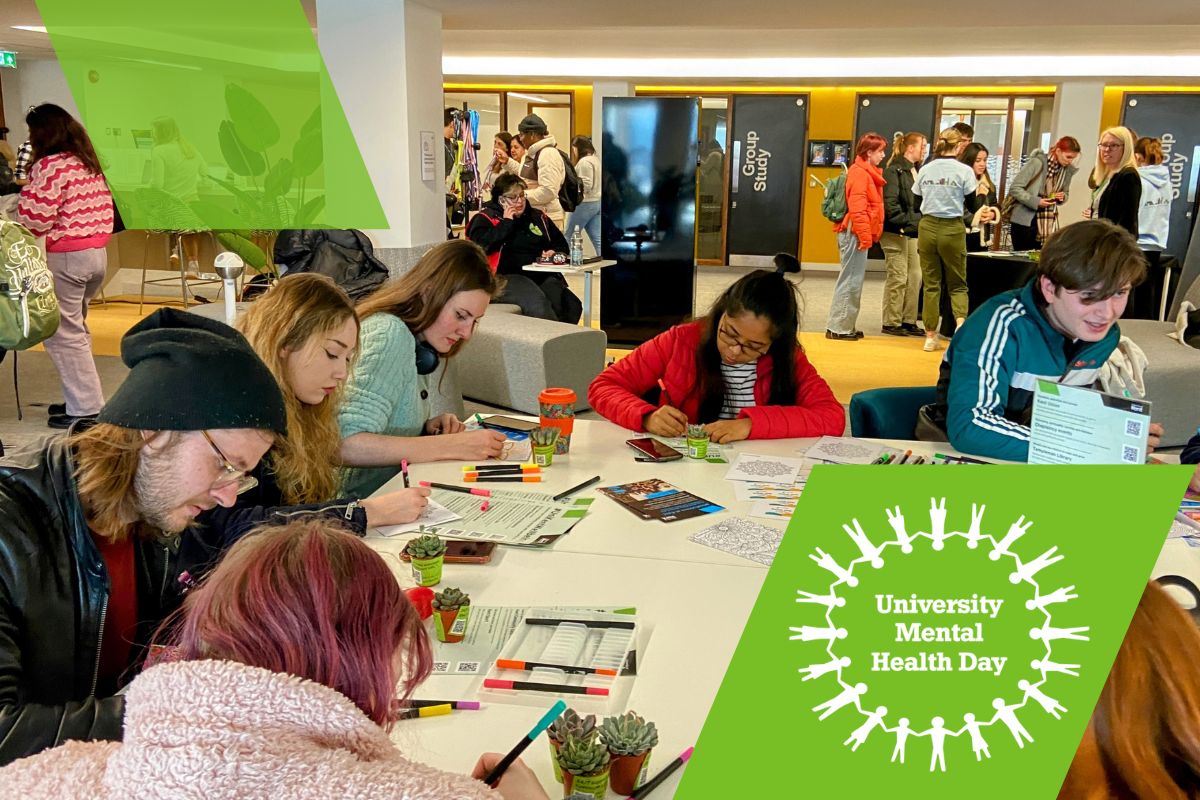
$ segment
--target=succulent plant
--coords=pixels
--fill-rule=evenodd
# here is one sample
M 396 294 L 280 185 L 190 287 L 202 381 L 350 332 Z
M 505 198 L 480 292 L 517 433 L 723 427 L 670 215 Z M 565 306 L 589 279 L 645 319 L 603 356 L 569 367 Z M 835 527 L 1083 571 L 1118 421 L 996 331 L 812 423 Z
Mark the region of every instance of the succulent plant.
M 552 740 L 561 744 L 569 735 L 581 739 L 594 739 L 596 735 L 596 716 L 592 713 L 583 718 L 573 709 L 568 708 L 547 728 L 547 734 Z
M 470 604 L 470 597 L 457 588 L 448 588 L 439 592 L 435 592 L 432 604 L 434 609 L 440 611 L 451 611 Z
M 709 437 L 709 434 L 703 425 L 697 424 L 688 424 L 687 427 L 686 438 L 693 440 L 705 439 L 706 441 Z
M 555 427 L 540 427 L 533 429 L 530 433 L 531 444 L 541 447 L 555 445 L 561 433 L 559 429 Z
M 602 772 L 609 764 L 610 757 L 607 747 L 599 741 L 593 738 L 587 738 L 583 739 L 568 735 L 561 745 L 557 756 L 560 768 L 565 772 L 575 775 L 593 775 Z
M 409 541 L 405 549 L 411 558 L 418 559 L 431 559 L 444 554 L 446 549 L 445 544 L 439 537 L 433 534 L 425 534 Z
M 638 755 L 649 750 L 658 743 L 658 735 L 654 722 L 648 722 L 631 710 L 621 715 L 605 718 L 599 729 L 600 739 L 613 755 Z

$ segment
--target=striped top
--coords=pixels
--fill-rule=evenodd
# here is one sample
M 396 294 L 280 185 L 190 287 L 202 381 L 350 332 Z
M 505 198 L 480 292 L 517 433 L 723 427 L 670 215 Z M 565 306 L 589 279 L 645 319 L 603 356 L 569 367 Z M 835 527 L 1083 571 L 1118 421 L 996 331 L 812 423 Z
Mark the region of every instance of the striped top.
M 733 419 L 737 417 L 740 410 L 758 405 L 753 394 L 757 376 L 757 359 L 750 362 L 732 365 L 721 363 L 721 370 L 725 385 L 725 390 L 720 419 Z
M 112 197 L 103 176 L 90 172 L 80 159 L 70 153 L 60 153 L 37 159 L 30 171 L 30 182 L 22 188 L 17 209 L 17 220 L 37 236 L 45 235 L 47 252 L 68 252 L 104 247 L 112 235 L 114 218 Z

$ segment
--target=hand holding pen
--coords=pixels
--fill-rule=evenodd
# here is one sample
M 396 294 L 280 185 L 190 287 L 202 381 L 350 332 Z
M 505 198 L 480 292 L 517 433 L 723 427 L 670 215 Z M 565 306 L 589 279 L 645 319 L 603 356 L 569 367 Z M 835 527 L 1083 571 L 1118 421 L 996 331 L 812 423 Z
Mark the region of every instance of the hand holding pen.
M 643 423 L 646 432 L 656 435 L 670 438 L 682 436 L 686 431 L 686 427 L 689 421 L 686 414 L 672 405 L 672 400 L 663 381 L 659 378 L 658 383 L 662 405 L 653 412 L 645 416 Z

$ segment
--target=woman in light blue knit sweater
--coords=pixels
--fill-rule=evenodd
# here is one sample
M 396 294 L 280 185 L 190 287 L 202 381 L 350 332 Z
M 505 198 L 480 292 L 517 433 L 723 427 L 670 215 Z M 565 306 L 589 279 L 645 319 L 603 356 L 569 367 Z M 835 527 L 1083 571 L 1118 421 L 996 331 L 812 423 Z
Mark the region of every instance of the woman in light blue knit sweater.
M 396 475 L 402 460 L 415 463 L 442 460 L 475 461 L 500 456 L 504 436 L 492 430 L 465 431 L 463 423 L 450 413 L 430 418 L 428 378 L 440 358 L 452 357 L 472 334 L 494 296 L 500 292 L 503 280 L 492 273 L 483 250 L 470 241 L 452 240 L 433 247 L 406 275 L 385 284 L 359 306 L 360 352 L 349 379 L 338 419 L 342 437 L 341 457 L 346 468 L 342 492 L 365 497 Z

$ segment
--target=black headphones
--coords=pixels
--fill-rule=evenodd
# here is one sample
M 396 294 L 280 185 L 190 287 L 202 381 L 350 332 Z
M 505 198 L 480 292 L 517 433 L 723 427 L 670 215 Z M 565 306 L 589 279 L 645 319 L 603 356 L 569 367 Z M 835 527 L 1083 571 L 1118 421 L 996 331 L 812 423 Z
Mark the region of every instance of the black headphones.
M 415 362 L 418 375 L 425 375 L 430 374 L 437 370 L 440 360 L 440 356 L 436 349 L 426 342 L 418 339 L 415 343 Z

